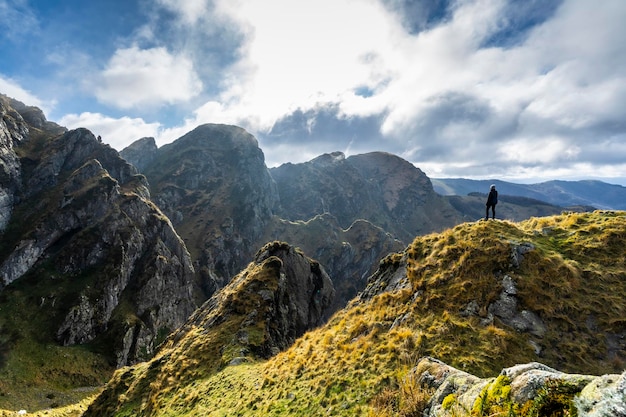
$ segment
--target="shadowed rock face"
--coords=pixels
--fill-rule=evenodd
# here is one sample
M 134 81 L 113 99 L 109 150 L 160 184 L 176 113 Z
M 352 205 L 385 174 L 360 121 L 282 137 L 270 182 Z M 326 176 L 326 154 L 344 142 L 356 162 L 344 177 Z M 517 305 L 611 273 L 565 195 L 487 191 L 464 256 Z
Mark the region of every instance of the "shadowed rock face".
M 149 192 L 145 179 L 113 149 L 97 140 L 87 129 L 79 129 L 59 134 L 59 129 L 38 118 L 32 108 L 17 106 L 29 112 L 30 124 L 3 101 L 2 114 L 11 115 L 11 123 L 2 125 L 0 133 L 4 158 L 12 164 L 6 172 L 13 182 L 7 189 L 12 193 L 13 209 L 0 253 L 0 291 L 11 293 L 13 283 L 19 280 L 51 322 L 50 335 L 64 345 L 82 344 L 98 340 L 106 344 L 112 356 L 111 360 L 119 366 L 149 357 L 165 333 L 181 325 L 198 304 L 194 272 L 189 254 L 170 222 L 149 199 Z
M 22 141 L 27 140 L 29 131 L 26 123 L 21 115 L 9 105 L 10 101 L 7 97 L 0 95 L 0 231 L 3 231 L 7 226 L 10 219 L 13 208 L 16 191 L 19 189 L 21 181 L 21 168 L 18 157 L 14 148 Z
M 329 312 L 335 293 L 332 281 L 318 262 L 307 257 L 301 252 L 286 243 L 276 241 L 267 244 L 257 252 L 253 262 L 245 269 L 231 280 L 229 284 L 197 310 L 184 326 L 172 336 L 170 340 L 179 340 L 194 327 L 212 328 L 234 316 L 246 316 L 238 332 L 243 345 L 253 350 L 256 355 L 267 358 L 290 346 L 296 339 L 308 330 L 321 325 Z M 262 324 L 264 335 L 260 343 L 250 343 L 247 336 L 241 337 L 246 327 L 256 323 Z
M 244 130 L 233 126 L 207 124 L 198 127 L 174 142 L 159 149 L 151 163 L 146 166 L 144 171 L 150 184 L 153 198 L 173 222 L 183 237 L 196 263 L 197 271 L 205 285 L 207 295 L 211 294 L 245 266 L 245 259 L 251 259 L 257 249 L 264 243 L 258 241 L 272 216 L 273 207 L 277 204 L 278 198 L 274 184 L 264 163 L 264 156 L 255 138 Z
M 136 167 L 140 171 L 144 171 L 154 159 L 156 157 L 158 149 L 154 137 L 145 137 L 134 142 L 120 152 L 120 155 L 127 161 Z

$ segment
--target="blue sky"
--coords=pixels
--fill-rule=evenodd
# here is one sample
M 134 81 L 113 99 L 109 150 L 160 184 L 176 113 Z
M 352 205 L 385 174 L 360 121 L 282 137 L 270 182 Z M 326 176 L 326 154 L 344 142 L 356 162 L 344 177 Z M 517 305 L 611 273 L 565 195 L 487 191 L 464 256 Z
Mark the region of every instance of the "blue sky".
M 87 127 L 118 151 L 140 137 L 153 136 L 159 145 L 167 144 L 202 123 L 228 123 L 244 127 L 258 138 L 268 166 L 307 161 L 325 152 L 342 151 L 348 155 L 373 151 L 391 152 L 409 160 L 431 177 L 495 178 L 524 182 L 563 179 L 597 178 L 626 186 L 626 0 L 271 0 L 0 0 L 0 92 L 43 109 L 48 119 L 70 128 Z

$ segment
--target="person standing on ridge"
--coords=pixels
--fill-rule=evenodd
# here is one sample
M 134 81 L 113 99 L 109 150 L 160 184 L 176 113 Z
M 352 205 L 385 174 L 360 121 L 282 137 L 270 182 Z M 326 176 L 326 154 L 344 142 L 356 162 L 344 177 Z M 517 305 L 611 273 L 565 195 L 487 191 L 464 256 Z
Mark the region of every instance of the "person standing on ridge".
M 496 189 L 495 184 L 490 185 L 490 190 L 486 204 L 486 211 L 485 220 L 488 220 L 489 216 L 489 209 L 491 206 L 492 214 L 492 218 L 495 219 L 495 207 L 498 201 L 498 193 Z

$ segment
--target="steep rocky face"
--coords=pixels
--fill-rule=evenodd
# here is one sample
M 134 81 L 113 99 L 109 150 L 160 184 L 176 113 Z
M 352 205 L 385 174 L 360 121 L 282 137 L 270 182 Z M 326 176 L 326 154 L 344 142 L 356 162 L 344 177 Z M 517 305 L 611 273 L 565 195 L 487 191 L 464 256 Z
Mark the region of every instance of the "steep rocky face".
M 342 227 L 347 228 L 357 219 L 366 219 L 407 243 L 417 235 L 445 228 L 459 222 L 459 215 L 445 199 L 435 193 L 429 180 L 420 170 L 408 162 L 396 156 L 379 152 L 352 156 L 347 158 L 340 152 L 324 155 L 302 164 L 285 164 L 270 171 L 277 184 L 281 199 L 280 216 L 290 220 L 308 220 L 318 214 L 329 213 L 336 217 Z
M 124 159 L 136 167 L 142 173 L 156 157 L 158 148 L 153 137 L 144 137 L 134 142 L 122 150 L 120 154 Z
M 258 357 L 267 358 L 290 346 L 296 339 L 310 329 L 322 324 L 336 294 L 331 279 L 318 262 L 309 258 L 300 251 L 284 242 L 273 241 L 267 244 L 257 252 L 253 262 L 243 271 L 231 280 L 227 286 L 195 312 L 185 325 L 172 335 L 171 341 L 180 340 L 193 329 L 199 327 L 210 328 L 237 316 L 245 317 L 236 335 L 238 342 L 244 347 L 240 353 L 244 356 L 249 351 Z M 254 334 L 254 326 L 260 327 L 263 333 L 261 338 Z
M 86 411 L 85 416 L 110 416 L 123 409 L 127 413 L 147 416 L 160 413 L 159 399 L 171 393 L 173 379 L 178 383 L 188 383 L 197 378 L 207 377 L 227 367 L 270 357 L 287 348 L 308 330 L 321 325 L 334 296 L 332 282 L 319 263 L 305 256 L 302 252 L 282 242 L 271 242 L 259 250 L 252 262 L 194 313 L 184 325 L 170 336 L 153 360 L 136 368 L 119 371 Z
M 22 117 L 14 110 L 9 107 L 7 100 L 0 96 L 0 231 L 5 229 L 11 216 L 14 200 L 14 195 L 19 186 L 21 173 L 19 160 L 13 147 L 28 136 L 28 128 Z
M 113 355 L 112 360 L 119 366 L 150 357 L 155 347 L 167 333 L 182 324 L 196 307 L 199 289 L 194 280 L 194 270 L 189 253 L 167 217 L 150 201 L 147 182 L 132 166 L 119 157 L 116 151 L 101 143 L 86 129 L 77 129 L 54 137 L 39 131 L 37 137 L 31 137 L 34 127 L 14 116 L 18 122 L 6 126 L 13 144 L 30 129 L 31 138 L 14 146 L 13 171 L 22 174 L 12 176 L 22 181 L 15 186 L 14 213 L 2 237 L 0 248 L 0 290 L 6 298 L 14 294 L 28 294 L 28 302 L 38 306 L 38 310 L 28 312 L 39 316 L 43 311 L 50 333 L 42 338 L 55 338 L 63 345 L 96 342 L 107 347 Z
M 255 138 L 244 130 L 233 126 L 206 124 L 198 127 L 174 142 L 159 149 L 156 157 L 144 171 L 150 183 L 154 200 L 171 219 L 185 241 L 196 262 L 197 268 L 209 295 L 245 266 L 244 259 L 250 259 L 259 246 L 258 240 L 271 216 L 278 197 L 274 183 L 264 163 L 264 157 Z

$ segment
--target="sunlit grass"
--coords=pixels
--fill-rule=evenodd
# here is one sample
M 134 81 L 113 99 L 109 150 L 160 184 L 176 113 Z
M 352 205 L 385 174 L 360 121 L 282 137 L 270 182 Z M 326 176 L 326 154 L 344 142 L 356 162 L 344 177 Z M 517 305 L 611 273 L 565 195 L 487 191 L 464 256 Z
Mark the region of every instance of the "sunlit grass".
M 624 364 L 624 351 L 609 351 L 608 335 L 624 333 L 626 322 L 626 268 L 623 249 L 626 243 L 626 218 L 624 213 L 598 212 L 534 219 L 517 224 L 503 221 L 467 223 L 441 233 L 417 238 L 403 254 L 394 254 L 381 262 L 382 268 L 402 262 L 407 262 L 407 284 L 402 289 L 352 301 L 348 307 L 336 313 L 327 324 L 302 336 L 288 349 L 267 360 L 251 356 L 249 362 L 231 366 L 221 357 L 231 351 L 231 335 L 240 324 L 229 319 L 208 330 L 190 326 L 179 342 L 166 348 L 150 363 L 118 371 L 108 390 L 112 398 L 128 398 L 127 403 L 111 407 L 109 415 L 127 415 L 140 408 L 148 415 L 171 416 L 211 415 L 272 416 L 373 416 L 418 416 L 431 394 L 411 380 L 412 369 L 422 356 L 431 356 L 482 378 L 497 375 L 502 368 L 525 362 L 538 361 L 567 372 L 597 374 L 622 372 Z M 490 314 L 489 306 L 501 296 L 503 276 L 509 275 L 517 287 L 517 309 L 531 311 L 541 319 L 547 331 L 541 336 L 518 332 Z M 254 303 L 254 293 L 242 277 L 222 294 L 223 300 L 240 305 L 232 309 L 242 316 Z M 507 403 L 499 401 L 506 396 L 506 381 L 495 381 L 486 392 L 484 412 L 509 412 Z M 518 267 L 512 260 L 512 253 L 520 243 L 532 246 Z M 471 410 L 458 409 L 452 396 L 446 402 L 450 415 L 468 415 Z M 249 271 L 261 285 L 273 285 L 261 271 Z M 538 354 L 530 339 L 542 348 Z M 465 313 L 470 302 L 474 306 L 471 313 Z

